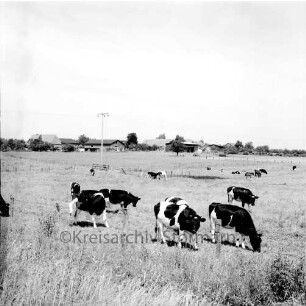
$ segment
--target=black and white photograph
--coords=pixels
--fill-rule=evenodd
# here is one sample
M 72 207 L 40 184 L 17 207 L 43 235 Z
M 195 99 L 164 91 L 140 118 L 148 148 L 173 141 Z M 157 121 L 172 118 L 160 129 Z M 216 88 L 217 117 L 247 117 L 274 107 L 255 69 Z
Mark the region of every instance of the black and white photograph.
M 306 305 L 306 1 L 180 1 L 111 0 L 107 1 L 0 1 L 0 161 L 0 305 L 28 305 L 221 306 L 293 306 Z

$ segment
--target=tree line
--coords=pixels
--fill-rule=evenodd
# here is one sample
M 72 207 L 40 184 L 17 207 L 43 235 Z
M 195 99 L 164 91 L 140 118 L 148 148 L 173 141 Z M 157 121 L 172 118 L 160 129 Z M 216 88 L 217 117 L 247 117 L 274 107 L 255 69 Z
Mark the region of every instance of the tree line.
M 287 149 L 270 149 L 268 145 L 257 146 L 255 147 L 251 141 L 244 143 L 238 139 L 236 143 L 230 146 L 224 146 L 221 150 L 227 154 L 243 154 L 247 155 L 250 154 L 269 155 L 304 156 L 306 155 L 306 151 L 295 149 L 291 150 Z M 27 142 L 21 139 L 17 139 L 9 138 L 11 139 L 0 138 L 0 143 L 1 151 L 22 151 L 26 150 L 37 151 L 52 151 L 56 150 L 53 144 L 43 141 L 41 135 L 36 139 L 31 139 Z M 155 151 L 160 149 L 156 144 L 151 146 L 147 144 L 138 142 L 138 138 L 136 132 L 128 133 L 124 148 L 133 151 Z M 170 150 L 178 154 L 186 149 L 185 148 L 183 142 L 185 141 L 184 137 L 177 134 L 175 138 L 172 142 Z M 77 142 L 78 146 L 84 147 L 85 144 L 90 138 L 83 134 L 78 137 Z M 69 144 L 65 144 L 61 147 L 63 151 L 70 152 L 75 150 L 75 146 Z M 163 133 L 156 137 L 156 139 L 166 139 L 166 135 Z M 201 142 L 203 147 L 206 147 L 203 139 Z

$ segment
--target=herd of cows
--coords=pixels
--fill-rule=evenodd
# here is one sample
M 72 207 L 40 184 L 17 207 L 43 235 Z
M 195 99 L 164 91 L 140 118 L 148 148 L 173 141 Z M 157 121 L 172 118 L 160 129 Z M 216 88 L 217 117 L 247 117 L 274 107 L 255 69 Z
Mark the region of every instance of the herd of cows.
M 211 228 L 212 242 L 216 242 L 215 235 L 215 231 L 217 219 L 221 220 L 221 226 L 228 229 L 234 229 L 236 233 L 236 246 L 239 247 L 241 242 L 242 248 L 245 248 L 245 237 L 249 237 L 254 252 L 260 252 L 261 236 L 257 232 L 249 211 L 243 208 L 248 203 L 248 209 L 255 204 L 255 200 L 259 198 L 253 194 L 249 189 L 233 186 L 227 187 L 228 204 L 212 203 L 209 207 L 209 215 Z M 166 243 L 164 232 L 165 228 L 173 230 L 179 237 L 178 246 L 181 246 L 181 242 L 184 238 L 188 238 L 194 250 L 198 250 L 196 235 L 200 227 L 201 222 L 206 222 L 205 218 L 197 214 L 184 199 L 177 197 L 169 197 L 154 205 L 154 211 L 156 222 L 155 230 L 156 240 L 161 240 L 161 243 Z M 72 201 L 69 204 L 69 210 L 70 216 L 74 218 L 73 224 L 77 224 L 77 217 L 81 211 L 87 212 L 91 215 L 94 228 L 97 227 L 96 220 L 96 216 L 101 216 L 104 227 L 109 227 L 106 212 L 110 204 L 120 204 L 123 211 L 127 212 L 127 205 L 132 204 L 135 208 L 140 198 L 124 190 L 105 189 L 97 190 L 81 190 L 80 183 L 74 182 L 70 185 Z M 148 172 L 148 176 L 152 179 L 167 179 L 167 175 L 166 171 L 159 171 L 157 172 Z M 242 207 L 232 205 L 234 200 L 241 202 Z M 261 169 L 261 172 L 267 173 L 266 169 Z
M 227 188 L 228 204 L 214 203 L 209 205 L 209 214 L 211 233 L 211 239 L 214 244 L 215 240 L 215 232 L 217 220 L 221 220 L 221 226 L 228 229 L 234 229 L 236 233 L 236 246 L 239 247 L 241 242 L 242 248 L 245 248 L 245 237 L 249 237 L 250 242 L 254 252 L 260 252 L 261 248 L 261 234 L 258 234 L 250 214 L 250 206 L 255 206 L 255 200 L 259 198 L 248 189 L 241 187 L 231 186 Z M 178 245 L 181 246 L 181 239 L 188 237 L 192 244 L 193 249 L 197 250 L 198 248 L 195 237 L 200 227 L 201 222 L 206 222 L 205 218 L 197 214 L 184 199 L 177 197 L 169 197 L 154 206 L 154 212 L 156 220 L 155 232 L 156 236 L 156 240 L 161 240 L 161 243 L 166 243 L 164 235 L 164 228 L 173 230 L 179 237 L 179 241 Z M 77 217 L 81 211 L 85 211 L 91 215 L 94 228 L 97 227 L 96 220 L 96 216 L 102 216 L 102 220 L 105 226 L 109 227 L 107 220 L 107 207 L 111 204 L 120 204 L 123 211 L 126 213 L 128 205 L 132 204 L 135 208 L 140 198 L 124 190 L 105 189 L 97 190 L 81 190 L 80 183 L 74 182 L 71 185 L 71 195 L 72 199 L 69 203 L 69 210 L 70 216 L 74 218 L 73 224 L 77 224 Z M 9 204 L 5 202 L 0 193 L 0 216 L 5 217 L 9 217 Z M 150 179 L 167 179 L 167 175 L 166 171 L 159 171 L 157 172 L 147 172 Z M 253 172 L 245 172 L 246 177 L 254 175 L 260 177 L 262 173 L 268 174 L 265 169 L 257 169 Z M 234 200 L 242 203 L 242 208 L 233 204 Z M 231 174 L 241 174 L 242 171 L 235 171 Z M 244 208 L 246 203 L 248 206 L 248 210 Z M 292 170 L 297 168 L 293 165 Z

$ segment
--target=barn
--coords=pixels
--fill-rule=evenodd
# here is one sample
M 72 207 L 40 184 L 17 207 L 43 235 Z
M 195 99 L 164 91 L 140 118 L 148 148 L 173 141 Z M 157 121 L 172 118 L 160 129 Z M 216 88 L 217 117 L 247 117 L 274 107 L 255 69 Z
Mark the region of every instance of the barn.
M 123 151 L 125 147 L 125 141 L 116 139 L 106 139 L 104 140 L 103 141 L 103 150 L 110 150 L 119 151 Z M 101 140 L 95 139 L 89 139 L 84 145 L 85 151 L 91 151 L 93 152 L 100 151 L 101 147 Z
M 192 153 L 199 150 L 200 144 L 195 142 L 189 141 L 185 141 L 181 143 L 184 145 L 184 152 L 187 152 Z M 174 140 L 169 141 L 171 142 L 166 143 L 166 149 L 164 149 L 168 152 L 171 151 L 171 147 Z

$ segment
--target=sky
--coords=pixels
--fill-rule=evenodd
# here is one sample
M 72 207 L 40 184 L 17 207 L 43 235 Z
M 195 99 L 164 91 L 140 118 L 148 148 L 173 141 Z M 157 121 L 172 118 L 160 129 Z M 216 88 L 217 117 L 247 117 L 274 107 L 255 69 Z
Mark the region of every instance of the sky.
M 208 143 L 223 144 L 239 140 L 244 142 L 252 141 L 255 146 L 267 145 L 271 148 L 306 149 L 306 2 L 265 2 L 261 1 L 225 2 L 187 1 L 165 1 L 57 2 L 0 2 L 1 137 L 29 139 L 32 134 L 55 134 L 61 138 L 76 138 L 82 134 L 95 138 L 101 139 L 101 120 L 96 114 L 105 112 L 110 114 L 103 121 L 103 134 L 106 139 L 126 139 L 128 133 L 136 132 L 139 141 L 155 138 L 164 132 L 170 140 L 178 134 L 188 139 L 203 140 Z

